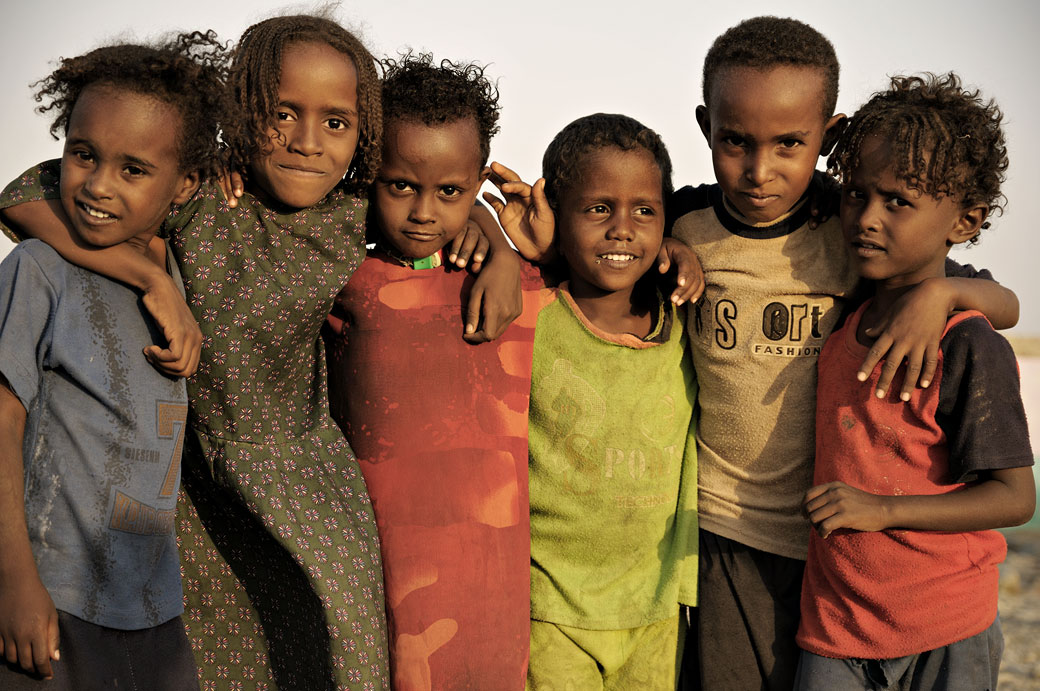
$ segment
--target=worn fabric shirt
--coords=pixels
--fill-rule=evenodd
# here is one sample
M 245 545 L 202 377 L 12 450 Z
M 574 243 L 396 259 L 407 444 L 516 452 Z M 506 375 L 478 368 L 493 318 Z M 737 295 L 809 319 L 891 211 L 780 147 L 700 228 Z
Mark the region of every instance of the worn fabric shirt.
M 531 561 L 531 618 L 584 629 L 613 630 L 643 626 L 675 616 L 678 603 L 695 604 L 697 524 L 695 486 L 697 460 L 692 417 L 696 388 L 681 317 L 670 303 L 660 302 L 655 331 L 645 340 L 629 334 L 608 334 L 588 321 L 563 285 L 557 290 L 557 299 L 542 309 L 537 322 L 532 375 L 530 427 Z
M 167 379 L 148 364 L 141 352 L 144 345 L 164 342 L 137 294 L 126 286 L 70 264 L 43 242 L 31 239 L 18 245 L 0 266 L 0 370 L 27 411 L 24 440 L 25 508 L 30 540 L 40 577 L 58 609 L 103 627 L 131 630 L 155 626 L 179 615 L 183 609 L 174 520 L 187 409 L 184 379 Z M 172 260 L 168 268 L 179 279 Z
M 1009 345 L 978 312 L 964 312 L 951 319 L 940 345 L 936 376 L 928 389 L 915 388 L 909 402 L 900 401 L 896 387 L 883 400 L 871 395 L 881 374 L 881 363 L 867 380 L 859 383 L 854 376 L 868 349 L 855 338 L 865 305 L 829 339 L 819 359 L 815 485 L 836 481 L 879 495 L 935 495 L 960 491 L 986 471 L 1033 465 L 1015 358 Z M 802 648 L 826 657 L 879 659 L 900 657 L 932 650 L 974 636 L 992 625 L 997 613 L 998 564 L 1006 557 L 1005 538 L 995 530 L 956 532 L 890 529 L 876 532 L 837 530 L 825 540 L 812 533 L 803 585 L 801 622 L 797 639 Z
M 544 290 L 535 270 L 524 276 L 524 312 L 492 343 L 472 344 L 462 340 L 462 311 L 475 278 L 448 266 L 416 270 L 377 252 L 366 259 L 338 295 L 326 329 L 331 411 L 359 458 L 379 530 L 386 591 L 392 684 L 402 690 L 429 687 L 437 689 L 524 689 L 530 622 L 527 418 L 535 321 Z
M 836 216 L 815 229 L 808 228 L 809 207 L 805 204 L 771 225 L 752 225 L 735 216 L 726 204 L 718 184 L 684 188 L 675 193 L 673 236 L 694 248 L 703 267 L 706 287 L 702 299 L 688 307 L 687 331 L 699 386 L 697 425 L 700 527 L 750 547 L 791 558 L 806 559 L 809 529 L 800 507 L 812 474 L 817 357 L 857 282 Z

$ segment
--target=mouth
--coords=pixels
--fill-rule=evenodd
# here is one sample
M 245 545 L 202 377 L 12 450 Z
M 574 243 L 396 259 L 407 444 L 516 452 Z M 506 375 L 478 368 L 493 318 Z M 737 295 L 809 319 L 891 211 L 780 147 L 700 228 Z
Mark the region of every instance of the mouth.
M 741 195 L 751 206 L 758 208 L 766 206 L 779 198 L 780 195 L 772 194 L 767 194 L 755 192 L 742 192 Z
M 326 174 L 323 170 L 302 166 L 280 163 L 275 166 L 283 171 L 292 174 L 313 177 L 318 177 L 323 176 Z
M 83 212 L 88 217 L 99 223 L 109 221 L 114 221 L 117 217 L 113 214 L 97 208 L 77 199 L 74 205 Z
M 639 256 L 631 252 L 625 251 L 614 251 L 597 254 L 596 264 L 605 265 L 612 268 L 625 268 L 631 265 L 639 259 Z
M 430 242 L 439 239 L 442 235 L 439 233 L 433 233 L 409 230 L 402 230 L 401 234 L 411 240 L 419 242 Z
M 882 246 L 863 238 L 852 238 L 849 243 L 857 255 L 861 257 L 871 257 L 881 255 L 886 251 Z

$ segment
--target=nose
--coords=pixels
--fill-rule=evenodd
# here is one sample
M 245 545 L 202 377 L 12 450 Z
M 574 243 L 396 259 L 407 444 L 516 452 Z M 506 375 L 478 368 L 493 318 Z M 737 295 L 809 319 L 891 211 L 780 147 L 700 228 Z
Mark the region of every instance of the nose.
M 877 232 L 881 226 L 881 220 L 880 213 L 884 205 L 879 201 L 864 203 L 861 208 L 855 214 L 854 219 L 856 228 L 863 231 Z
M 409 212 L 409 221 L 413 223 L 422 224 L 431 223 L 435 220 L 434 209 L 434 202 L 429 194 L 423 193 L 419 193 L 414 196 Z
M 287 135 L 287 149 L 291 152 L 306 156 L 319 155 L 322 151 L 322 147 L 320 133 L 321 123 L 311 122 L 305 118 L 301 118 Z
M 84 183 L 83 188 L 84 192 L 92 198 L 98 200 L 111 198 L 113 194 L 113 181 L 111 172 L 108 166 L 100 165 L 95 167 L 91 170 Z
M 754 149 L 748 153 L 745 162 L 745 169 L 744 173 L 747 180 L 753 185 L 757 187 L 770 181 L 774 177 L 773 168 L 773 161 L 771 152 L 764 147 Z
M 634 224 L 630 213 L 619 213 L 615 215 L 612 222 L 608 227 L 606 236 L 609 240 L 625 242 L 629 242 L 634 240 Z

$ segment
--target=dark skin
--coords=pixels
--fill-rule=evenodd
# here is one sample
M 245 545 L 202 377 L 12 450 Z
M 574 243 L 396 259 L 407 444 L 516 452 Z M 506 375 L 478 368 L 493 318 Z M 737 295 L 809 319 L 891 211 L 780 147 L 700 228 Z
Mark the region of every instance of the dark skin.
M 54 677 L 51 661 L 59 659 L 59 634 L 57 613 L 51 597 L 40 580 L 32 553 L 25 517 L 23 460 L 22 449 L 26 412 L 21 402 L 8 387 L 6 380 L 0 375 L 0 515 L 6 517 L 0 523 L 0 551 L 3 555 L 0 565 L 0 652 L 9 663 L 46 679 Z
M 461 269 L 468 267 L 478 278 L 474 284 L 466 310 L 463 338 L 472 343 L 488 342 L 497 339 L 522 311 L 522 299 L 520 285 L 520 263 L 491 213 L 479 203 L 472 207 L 467 225 L 448 245 L 448 261 Z M 235 208 L 244 192 L 244 182 L 241 174 L 235 172 L 221 178 L 220 185 L 230 207 Z M 493 270 L 483 271 L 485 259 Z
M 923 283 L 944 281 L 944 262 L 950 246 L 973 238 L 988 214 L 987 205 L 963 206 L 950 197 L 936 198 L 909 187 L 892 175 L 884 143 L 875 142 L 864 148 L 859 169 L 852 173 L 843 195 L 843 230 L 859 261 L 862 274 L 874 281 L 875 297 L 865 311 L 856 335 L 862 345 L 876 344 L 875 334 L 895 305 L 917 291 Z M 1031 467 L 984 471 L 977 480 L 956 491 L 938 495 L 876 495 L 837 481 L 810 488 L 805 497 L 804 510 L 815 528 L 824 539 L 837 529 L 872 531 L 891 529 L 954 531 L 973 531 L 1021 525 L 1031 517 L 1035 508 L 1035 489 Z
M 492 162 L 490 179 L 504 196 L 505 201 L 489 193 L 484 193 L 484 198 L 496 212 L 506 234 L 516 247 L 521 256 L 530 261 L 549 265 L 556 257 L 556 216 L 545 195 L 545 180 L 541 177 L 532 185 L 523 182 L 515 172 L 498 162 Z M 657 270 L 659 274 L 675 273 L 675 287 L 669 299 L 678 306 L 698 300 L 704 289 L 704 277 L 695 254 L 687 245 L 671 238 L 664 238 L 657 260 Z
M 710 104 L 697 107 L 696 120 L 710 148 L 718 182 L 731 203 L 751 221 L 767 223 L 779 218 L 801 199 L 810 185 L 818 158 L 828 153 L 844 126 L 844 114 L 828 115 L 822 112 L 824 81 L 822 73 L 810 67 L 777 66 L 765 69 L 738 66 L 725 69 L 715 83 Z M 892 311 L 877 323 L 876 339 L 859 371 L 862 382 L 880 361 L 886 361 L 875 391 L 880 398 L 886 395 L 902 362 L 907 361 L 906 374 L 900 386 L 900 398 L 908 400 L 916 385 L 927 387 L 934 377 L 939 339 L 951 310 L 979 308 L 997 329 L 1013 327 L 1018 318 L 1018 302 L 1014 293 L 990 281 L 936 278 L 933 282 L 891 304 Z

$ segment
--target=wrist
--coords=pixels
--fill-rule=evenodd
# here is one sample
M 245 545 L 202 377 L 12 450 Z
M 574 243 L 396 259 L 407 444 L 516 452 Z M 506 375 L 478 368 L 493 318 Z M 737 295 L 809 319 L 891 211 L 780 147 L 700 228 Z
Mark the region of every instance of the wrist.
M 929 293 L 936 295 L 941 304 L 945 306 L 947 315 L 952 314 L 957 308 L 957 292 L 955 283 L 948 278 L 944 277 L 932 277 L 924 280 L 919 287 Z

